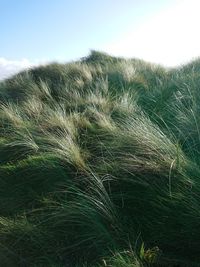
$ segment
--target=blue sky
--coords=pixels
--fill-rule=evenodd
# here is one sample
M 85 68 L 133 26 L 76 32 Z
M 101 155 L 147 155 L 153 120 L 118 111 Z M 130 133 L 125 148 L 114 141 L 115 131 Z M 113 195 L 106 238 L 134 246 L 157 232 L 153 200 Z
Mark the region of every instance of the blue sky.
M 71 59 L 87 54 L 89 49 L 100 49 L 108 43 L 115 40 L 119 36 L 126 30 L 133 29 L 148 16 L 157 12 L 171 1 L 147 0 L 81 0 L 0 0 L 0 27 L 1 37 L 0 50 L 1 56 L 11 59 L 29 58 L 29 60 L 42 59 Z
M 138 57 L 152 62 L 164 64 L 169 66 L 179 64 L 199 55 L 200 43 L 199 38 L 197 41 L 198 29 L 200 21 L 198 13 L 199 7 L 199 0 L 0 0 L 0 32 L 1 36 L 0 49 L 0 77 L 8 72 L 17 71 L 18 69 L 42 62 L 57 61 L 68 61 L 77 59 L 88 54 L 90 49 L 94 49 L 107 52 L 113 55 L 117 55 L 127 57 Z

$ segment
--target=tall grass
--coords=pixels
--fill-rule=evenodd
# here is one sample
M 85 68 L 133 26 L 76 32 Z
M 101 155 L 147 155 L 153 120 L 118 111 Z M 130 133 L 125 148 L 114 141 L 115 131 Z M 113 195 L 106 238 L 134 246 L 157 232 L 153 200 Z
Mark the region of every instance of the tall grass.
M 89 266 L 132 267 L 155 266 L 198 266 L 200 259 L 199 248 L 200 184 L 199 151 L 200 147 L 199 100 L 198 86 L 199 82 L 199 60 L 175 69 L 168 69 L 139 60 L 116 58 L 93 50 L 91 55 L 76 62 L 62 65 L 55 63 L 26 71 L 0 83 L 0 246 L 0 261 L 3 266 L 35 266 L 39 267 L 56 266 Z

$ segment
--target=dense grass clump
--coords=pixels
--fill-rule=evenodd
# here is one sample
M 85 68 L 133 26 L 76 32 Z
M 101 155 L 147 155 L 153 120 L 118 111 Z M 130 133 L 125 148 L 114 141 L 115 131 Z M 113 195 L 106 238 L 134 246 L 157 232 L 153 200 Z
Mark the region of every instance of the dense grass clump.
M 199 59 L 179 68 L 169 69 L 140 60 L 116 58 L 93 50 L 90 56 L 69 64 L 51 64 L 26 71 L 0 82 L 0 265 L 11 267 L 23 266 L 28 267 L 96 267 L 199 266 L 200 258 L 200 232 L 199 228 L 200 208 L 200 113 L 199 100 L 200 64 Z

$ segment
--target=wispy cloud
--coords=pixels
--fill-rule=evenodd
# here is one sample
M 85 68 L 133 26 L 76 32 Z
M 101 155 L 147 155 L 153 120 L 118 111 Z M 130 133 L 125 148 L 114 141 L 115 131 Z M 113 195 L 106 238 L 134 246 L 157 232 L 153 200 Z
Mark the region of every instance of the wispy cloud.
M 21 71 L 29 68 L 33 66 L 35 66 L 39 64 L 39 62 L 31 62 L 27 59 L 17 60 L 9 60 L 5 58 L 1 57 L 0 58 L 0 80 L 2 80 L 9 77 L 10 76 L 17 73 Z

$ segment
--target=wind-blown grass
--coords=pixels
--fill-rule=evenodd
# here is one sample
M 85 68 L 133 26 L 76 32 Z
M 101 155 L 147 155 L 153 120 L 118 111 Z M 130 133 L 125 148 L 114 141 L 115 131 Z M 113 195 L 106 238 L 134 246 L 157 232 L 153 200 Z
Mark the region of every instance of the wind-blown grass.
M 55 63 L 26 71 L 0 83 L 0 244 L 0 261 L 3 266 L 35 266 L 40 267 L 55 266 L 99 267 L 188 266 L 199 266 L 200 258 L 199 250 L 200 184 L 199 151 L 200 147 L 199 94 L 198 90 L 199 80 L 199 60 L 175 69 L 168 69 L 139 60 L 116 58 L 92 50 L 91 55 L 77 62 L 61 65 Z

